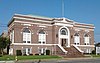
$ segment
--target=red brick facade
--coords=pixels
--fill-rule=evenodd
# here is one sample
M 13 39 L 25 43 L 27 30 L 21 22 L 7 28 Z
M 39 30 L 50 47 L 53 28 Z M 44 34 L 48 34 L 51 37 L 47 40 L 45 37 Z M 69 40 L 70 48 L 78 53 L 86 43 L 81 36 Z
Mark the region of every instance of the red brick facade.
M 67 56 L 69 57 L 70 55 L 68 56 L 68 54 L 68 53 L 70 49 L 68 50 L 67 48 L 71 48 L 73 46 L 75 48 L 72 48 L 74 51 L 74 49 L 79 51 L 81 53 L 91 53 L 91 52 L 94 48 L 94 26 L 90 24 L 88 24 L 78 23 L 68 19 L 62 18 L 48 18 L 44 17 L 34 16 L 25 15 L 15 14 L 12 18 L 10 22 L 8 24 L 8 33 L 10 38 L 12 42 L 10 48 L 10 52 L 8 53 L 14 55 L 16 54 L 16 50 L 21 50 L 22 52 L 22 54 L 28 52 L 26 51 L 30 51 L 30 54 L 36 55 L 34 54 L 40 54 L 45 50 L 50 50 L 50 54 L 53 55 L 65 55 Z M 30 31 L 31 37 L 30 35 L 31 39 L 30 43 L 23 43 L 23 29 L 26 28 Z M 39 31 L 42 30 L 45 32 L 45 39 L 42 40 L 45 40 L 45 44 L 40 44 L 39 41 Z M 76 38 L 76 42 L 78 41 L 77 45 L 75 45 L 75 37 L 75 33 L 78 33 L 79 35 L 77 39 Z M 84 37 L 86 33 L 88 35 L 86 39 L 87 42 L 89 42 L 89 43 L 85 43 Z M 68 33 L 64 35 L 59 34 L 61 33 L 60 32 L 64 33 Z M 65 31 L 63 30 L 61 29 L 65 29 Z M 24 50 L 25 48 L 25 52 L 23 52 Z M 46 53 L 46 52 L 47 51 L 43 52 Z M 67 45 L 64 45 L 65 44 Z M 27 49 L 28 48 L 30 49 Z M 44 49 L 41 49 L 42 48 Z

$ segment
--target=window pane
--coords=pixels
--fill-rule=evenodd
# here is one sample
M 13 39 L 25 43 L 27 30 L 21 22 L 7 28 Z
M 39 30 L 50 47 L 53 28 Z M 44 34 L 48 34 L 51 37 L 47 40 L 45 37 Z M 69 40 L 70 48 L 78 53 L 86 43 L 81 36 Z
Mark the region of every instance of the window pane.
M 31 41 L 31 33 L 23 33 L 23 41 L 26 41 L 26 43 L 30 43 Z
M 81 44 L 80 43 L 80 37 L 78 36 L 74 36 L 74 43 L 77 45 Z
M 26 43 L 26 41 L 23 41 L 23 43 Z
M 26 49 L 23 49 L 23 54 L 26 54 Z
M 63 28 L 60 30 L 60 34 L 63 35 L 67 35 L 68 33 L 66 29 L 67 28 Z
M 74 37 L 75 36 L 79 36 L 79 33 L 75 33 Z
M 45 33 L 42 29 L 41 31 L 40 29 L 39 34 L 45 34 Z
M 30 54 L 30 49 L 28 47 L 28 54 Z
M 30 43 L 30 41 L 27 41 L 27 43 Z
M 88 45 L 90 44 L 90 40 L 89 37 L 84 37 L 84 44 L 85 42 L 87 46 Z
M 38 39 L 39 43 L 44 44 L 46 40 L 46 35 L 43 30 L 41 32 L 40 30 L 38 37 L 39 35 Z
M 27 28 L 25 28 L 24 27 L 23 32 L 28 33 L 30 33 L 29 29 Z

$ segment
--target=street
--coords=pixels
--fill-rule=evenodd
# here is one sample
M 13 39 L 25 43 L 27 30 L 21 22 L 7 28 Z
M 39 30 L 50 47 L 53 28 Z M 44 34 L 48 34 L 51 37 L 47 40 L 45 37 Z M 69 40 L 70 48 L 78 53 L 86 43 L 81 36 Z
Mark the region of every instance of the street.
M 55 60 L 39 60 L 41 61 L 37 60 L 26 60 L 16 61 L 18 62 L 14 61 L 0 61 L 0 63 L 100 63 L 100 58 L 95 58 L 97 59 L 91 58 L 90 58 L 85 59 L 87 58 L 83 59 L 85 58 L 81 59 L 83 58 L 79 59 L 75 58 L 77 59 L 73 59 L 69 58 L 71 59 L 67 59 Z
M 95 59 L 91 58 L 93 59 L 76 59 L 72 60 L 74 59 L 70 60 L 72 59 L 68 60 L 53 60 L 43 61 L 41 60 L 40 62 L 38 61 L 19 61 L 16 63 L 96 63 L 100 63 L 100 59 L 98 58 L 99 59 Z
M 100 59 L 82 59 L 78 60 L 71 60 L 58 62 L 56 63 L 100 63 Z

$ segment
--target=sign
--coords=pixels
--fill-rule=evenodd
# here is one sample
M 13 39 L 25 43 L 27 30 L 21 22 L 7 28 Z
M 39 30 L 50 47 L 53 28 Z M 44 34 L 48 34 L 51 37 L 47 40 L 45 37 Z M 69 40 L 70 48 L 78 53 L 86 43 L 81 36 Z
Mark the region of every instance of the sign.
M 100 54 L 100 47 L 96 47 L 96 55 L 99 54 Z

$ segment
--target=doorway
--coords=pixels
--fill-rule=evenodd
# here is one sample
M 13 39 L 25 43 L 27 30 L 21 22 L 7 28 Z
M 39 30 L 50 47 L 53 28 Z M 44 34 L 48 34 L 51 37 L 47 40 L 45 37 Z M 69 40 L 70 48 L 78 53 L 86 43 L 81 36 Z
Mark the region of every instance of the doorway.
M 61 39 L 61 46 L 66 47 L 67 45 L 67 40 L 65 39 Z

